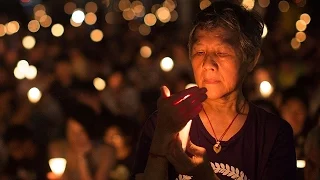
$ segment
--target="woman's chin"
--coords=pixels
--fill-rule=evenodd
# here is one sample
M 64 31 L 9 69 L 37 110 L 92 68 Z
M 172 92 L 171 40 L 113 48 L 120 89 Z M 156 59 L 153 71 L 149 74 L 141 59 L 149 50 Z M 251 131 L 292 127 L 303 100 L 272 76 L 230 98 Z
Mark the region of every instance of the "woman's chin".
M 220 99 L 224 97 L 224 93 L 217 91 L 213 92 L 207 92 L 208 99 L 211 100 L 215 100 Z

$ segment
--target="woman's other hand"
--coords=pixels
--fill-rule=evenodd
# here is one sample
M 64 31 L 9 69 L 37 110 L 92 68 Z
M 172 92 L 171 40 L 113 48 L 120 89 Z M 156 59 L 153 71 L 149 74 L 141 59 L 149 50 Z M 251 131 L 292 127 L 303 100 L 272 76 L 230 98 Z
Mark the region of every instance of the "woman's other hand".
M 177 136 L 174 141 L 171 142 L 169 150 L 167 157 L 170 162 L 175 168 L 178 173 L 185 175 L 193 176 L 193 179 L 218 179 L 215 175 L 210 163 L 207 157 L 206 150 L 205 148 L 197 146 L 194 144 L 189 140 L 187 145 L 186 150 L 190 155 L 187 155 L 183 150 L 181 146 L 181 141 L 178 136 Z

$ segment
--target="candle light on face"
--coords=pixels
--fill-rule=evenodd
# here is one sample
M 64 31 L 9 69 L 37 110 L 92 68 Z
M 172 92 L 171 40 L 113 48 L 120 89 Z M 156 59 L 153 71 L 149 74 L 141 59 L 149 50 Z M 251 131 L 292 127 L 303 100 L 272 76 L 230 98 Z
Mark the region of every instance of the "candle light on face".
M 54 174 L 60 177 L 64 173 L 66 165 L 66 159 L 62 158 L 53 158 L 49 160 L 49 164 L 50 168 Z

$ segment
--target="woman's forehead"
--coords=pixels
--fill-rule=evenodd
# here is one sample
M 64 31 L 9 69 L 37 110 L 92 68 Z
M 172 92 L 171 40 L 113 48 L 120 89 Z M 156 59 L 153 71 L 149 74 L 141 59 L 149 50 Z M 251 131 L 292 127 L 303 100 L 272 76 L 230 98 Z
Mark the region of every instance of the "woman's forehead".
M 238 38 L 235 32 L 230 31 L 223 28 L 218 27 L 216 28 L 205 29 L 203 28 L 198 28 L 195 33 L 194 40 L 195 44 L 198 43 L 202 43 L 200 42 L 207 38 L 208 38 L 212 40 L 222 41 L 220 42 L 232 45 L 233 44 L 236 42 L 238 42 Z

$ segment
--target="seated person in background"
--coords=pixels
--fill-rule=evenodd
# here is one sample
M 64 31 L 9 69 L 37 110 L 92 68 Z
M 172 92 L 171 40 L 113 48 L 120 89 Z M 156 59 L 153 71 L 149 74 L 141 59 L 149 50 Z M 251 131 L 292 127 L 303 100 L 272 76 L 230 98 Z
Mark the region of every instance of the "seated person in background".
M 110 177 L 114 180 L 125 180 L 129 179 L 129 176 L 131 172 L 131 169 L 133 165 L 134 158 L 133 154 L 135 146 L 133 142 L 135 142 L 135 127 L 138 127 L 130 123 L 129 125 L 129 119 L 125 119 L 123 120 L 128 120 L 120 124 L 121 123 L 114 124 L 110 126 L 105 130 L 104 141 L 107 144 L 109 144 L 115 148 L 116 152 L 116 156 L 117 162 L 115 168 L 112 172 Z M 118 119 L 121 120 L 123 119 Z
M 11 125 L 7 130 L 4 135 L 5 143 L 8 149 L 8 158 L 5 164 L 2 172 L 0 172 L 0 180 L 26 180 L 30 179 L 35 180 L 43 180 L 47 176 L 45 176 L 48 169 L 48 165 L 46 159 L 39 154 L 37 145 L 33 142 L 33 134 L 30 129 L 23 125 Z
M 297 159 L 304 159 L 304 154 L 303 150 L 305 139 L 308 133 L 313 126 L 313 124 L 311 120 L 308 115 L 308 109 L 309 105 L 307 96 L 305 92 L 299 88 L 295 87 L 290 87 L 282 92 L 282 98 L 280 106 L 280 113 L 282 118 L 288 122 L 291 126 L 293 130 L 295 143 L 296 153 Z
M 66 135 L 65 139 L 61 140 L 54 141 L 49 144 L 49 157 L 51 158 L 62 157 L 66 159 L 67 163 L 65 171 L 63 175 L 62 179 L 67 180 L 76 180 L 80 179 L 85 180 L 105 180 L 109 179 L 109 175 L 111 170 L 114 166 L 116 161 L 115 158 L 115 153 L 114 149 L 110 146 L 99 143 L 96 143 L 92 137 L 95 133 L 94 123 L 96 123 L 94 113 L 86 106 L 77 106 L 77 111 L 69 115 L 67 119 L 65 131 Z
M 319 123 L 309 132 L 305 142 L 304 150 L 305 154 L 306 166 L 304 170 L 304 179 L 307 180 L 319 180 L 320 178 L 320 106 L 317 111 L 314 120 Z

